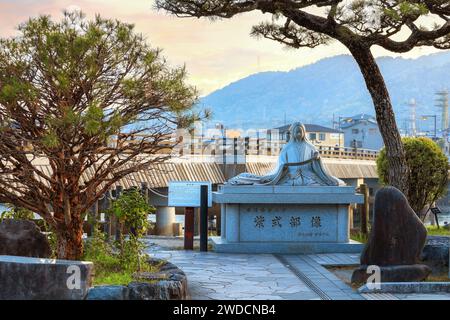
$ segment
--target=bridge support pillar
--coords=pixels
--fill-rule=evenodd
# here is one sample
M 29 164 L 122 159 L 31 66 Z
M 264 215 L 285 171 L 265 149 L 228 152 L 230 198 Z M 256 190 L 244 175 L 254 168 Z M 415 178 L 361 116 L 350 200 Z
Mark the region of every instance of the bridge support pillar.
M 158 206 L 156 212 L 156 231 L 157 235 L 160 235 L 173 236 L 173 224 L 175 223 L 176 219 L 175 212 L 175 208 L 173 207 L 162 206 Z

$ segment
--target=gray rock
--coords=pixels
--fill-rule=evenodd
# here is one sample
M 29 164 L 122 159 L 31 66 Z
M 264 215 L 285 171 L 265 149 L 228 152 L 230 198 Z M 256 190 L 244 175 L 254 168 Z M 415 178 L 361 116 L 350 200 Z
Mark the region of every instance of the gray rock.
M 48 259 L 12 256 L 0 256 L 0 300 L 84 300 L 92 284 L 93 266 L 92 262 Z
M 359 283 L 364 282 L 369 275 L 366 272 L 367 266 L 375 265 L 381 268 L 381 281 L 398 282 L 423 281 L 431 273 L 431 269 L 427 266 L 418 264 L 420 260 L 420 255 L 425 244 L 427 233 L 426 228 L 410 206 L 405 196 L 397 189 L 393 187 L 386 187 L 381 189 L 376 193 L 374 207 L 374 212 L 372 228 L 368 241 L 361 255 L 361 267 L 355 271 L 352 277 L 352 283 Z
M 6 255 L 21 256 L 34 257 L 47 258 L 51 256 L 51 249 L 47 237 L 41 232 L 34 222 L 26 220 L 20 220 L 6 219 L 0 222 L 0 255 Z
M 428 236 L 427 243 L 422 251 L 421 260 L 429 262 L 436 266 L 449 266 L 450 237 L 438 236 Z
M 155 284 L 142 282 L 133 282 L 128 285 L 129 293 L 129 299 L 132 300 L 164 300 L 159 298 L 161 298 L 160 293 Z
M 358 291 L 360 293 L 391 293 L 414 294 L 427 294 L 446 293 L 450 293 L 450 282 L 392 282 L 388 283 L 380 283 L 380 288 L 372 288 L 365 285 L 359 288 Z
M 151 258 L 147 262 L 152 265 L 161 267 L 159 272 L 154 273 L 146 272 L 138 272 L 133 275 L 134 281 L 125 286 L 100 286 L 90 289 L 86 300 L 174 300 L 184 300 L 188 298 L 187 279 L 183 271 L 173 264 L 160 259 Z
M 187 278 L 183 271 L 173 264 L 159 259 L 152 258 L 147 262 L 153 265 L 158 265 L 163 264 L 158 273 L 150 274 L 152 273 L 138 273 L 134 275 L 134 278 L 138 280 L 133 282 L 128 285 L 129 293 L 129 300 L 183 300 L 188 298 Z
M 186 299 L 187 295 L 187 286 L 186 281 L 168 281 L 164 280 L 153 283 L 139 282 L 133 282 L 128 285 L 129 293 L 129 300 L 180 300 Z
M 110 286 L 104 285 L 106 286 L 97 286 L 89 290 L 86 300 L 128 300 L 128 296 L 129 292 L 128 287 L 124 286 L 116 285 L 108 285 Z
M 374 214 L 372 228 L 368 241 L 361 255 L 361 265 L 376 265 L 380 266 L 401 265 L 409 265 L 416 264 L 419 260 L 420 254 L 425 244 L 427 233 L 426 228 L 410 206 L 405 196 L 397 189 L 393 187 L 386 187 L 381 189 L 376 193 L 374 207 Z
M 414 265 L 407 265 L 385 266 L 381 266 L 380 269 L 381 282 L 417 282 L 422 281 L 428 277 L 431 272 L 431 268 L 425 265 L 421 264 L 416 264 Z M 351 282 L 354 283 L 365 283 L 369 277 L 372 273 L 367 274 L 367 266 L 362 266 L 353 272 Z
M 171 274 L 166 272 L 158 272 L 154 273 L 148 272 L 137 272 L 132 275 L 132 277 L 137 281 L 142 281 L 140 280 L 149 281 L 153 281 L 166 280 L 170 278 L 171 276 Z

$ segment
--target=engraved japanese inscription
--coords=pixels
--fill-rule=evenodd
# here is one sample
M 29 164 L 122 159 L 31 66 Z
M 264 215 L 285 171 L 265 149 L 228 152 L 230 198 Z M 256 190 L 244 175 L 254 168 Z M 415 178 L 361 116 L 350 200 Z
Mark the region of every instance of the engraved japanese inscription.
M 248 204 L 250 205 L 241 205 L 240 212 L 240 222 L 241 230 L 247 230 L 240 233 L 240 237 L 241 241 L 293 241 L 318 242 L 336 241 L 337 219 L 337 215 L 332 212 L 324 212 L 317 206 L 300 206 L 268 205 Z

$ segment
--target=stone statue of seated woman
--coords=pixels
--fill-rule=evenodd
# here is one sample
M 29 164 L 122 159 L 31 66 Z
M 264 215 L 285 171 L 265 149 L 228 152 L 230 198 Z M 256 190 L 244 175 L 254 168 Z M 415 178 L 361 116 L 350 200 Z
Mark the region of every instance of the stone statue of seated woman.
M 305 126 L 299 122 L 295 122 L 290 128 L 290 140 L 283 148 L 279 156 L 277 165 L 273 171 L 266 175 L 260 176 L 249 173 L 243 173 L 230 179 L 227 183 L 233 185 L 279 185 L 302 186 L 333 186 L 346 185 L 343 181 L 329 174 L 323 165 L 318 152 L 314 145 L 307 140 Z

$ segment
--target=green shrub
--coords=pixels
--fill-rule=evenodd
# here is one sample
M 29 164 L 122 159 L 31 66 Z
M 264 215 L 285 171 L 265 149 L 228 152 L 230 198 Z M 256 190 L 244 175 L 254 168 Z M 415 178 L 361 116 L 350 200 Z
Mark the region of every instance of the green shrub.
M 143 252 L 144 244 L 138 239 L 124 239 L 122 248 L 119 248 L 119 242 L 109 243 L 105 234 L 96 227 L 96 229 L 91 238 L 87 240 L 85 244 L 83 260 L 90 261 L 94 263 L 95 270 L 94 285 L 123 285 L 127 284 L 133 280 L 133 274 L 138 271 L 155 272 L 159 270 L 160 265 L 151 265 L 147 263 L 140 265 L 140 261 L 146 256 Z
M 95 273 L 94 284 L 126 284 L 132 281 L 134 273 L 138 271 L 153 272 L 159 270 L 159 266 L 151 266 L 149 263 L 140 263 L 146 260 L 145 247 L 142 238 L 145 234 L 149 225 L 147 217 L 149 213 L 153 212 L 154 208 L 149 205 L 144 197 L 135 189 L 125 191 L 118 199 L 112 202 L 111 208 L 108 213 L 117 216 L 119 223 L 119 227 L 122 232 L 119 240 L 112 243 L 108 242 L 105 234 L 99 230 L 97 224 L 94 228 L 93 236 L 86 241 L 84 252 L 84 260 L 93 261 L 95 268 Z M 125 231 L 129 234 L 126 236 L 123 231 Z
M 110 213 L 114 214 L 118 219 L 122 226 L 126 228 L 138 237 L 144 235 L 148 227 L 148 214 L 153 212 L 156 210 L 151 206 L 150 206 L 144 196 L 136 189 L 126 190 L 117 200 L 113 201 Z
M 5 219 L 26 220 L 32 220 L 34 217 L 33 212 L 29 210 L 24 208 L 18 207 L 8 204 L 6 204 L 8 210 L 3 212 L 1 215 L 1 220 Z
M 438 145 L 429 138 L 421 137 L 416 138 L 402 138 L 406 154 L 406 160 L 409 167 L 409 191 L 406 196 L 413 210 L 418 213 L 427 205 L 431 204 L 440 197 L 445 194 L 449 167 L 447 158 Z M 379 179 L 381 184 L 386 185 L 388 182 L 388 164 L 385 147 L 380 153 L 376 161 Z
M 113 202 L 110 212 L 118 218 L 121 230 L 125 229 L 128 233 L 128 237 L 124 237 L 123 232 L 116 246 L 120 249 L 121 262 L 124 268 L 131 268 L 141 270 L 141 263 L 145 247 L 141 239 L 146 233 L 149 226 L 148 218 L 148 214 L 154 212 L 154 208 L 150 206 L 144 196 L 136 189 L 126 190 L 118 199 Z

